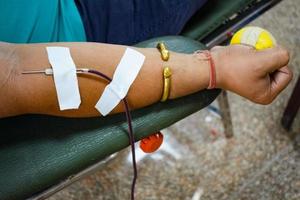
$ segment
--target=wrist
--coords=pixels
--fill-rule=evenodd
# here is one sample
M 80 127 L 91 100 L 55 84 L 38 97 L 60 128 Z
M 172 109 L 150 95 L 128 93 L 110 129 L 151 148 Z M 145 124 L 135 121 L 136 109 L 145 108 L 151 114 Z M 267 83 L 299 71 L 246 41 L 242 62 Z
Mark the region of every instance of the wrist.
M 224 72 L 222 70 L 222 60 L 219 55 L 216 51 L 209 51 L 211 52 L 211 56 L 214 63 L 215 73 L 216 88 L 226 89 L 224 88 L 225 86 L 225 80 L 223 80 L 225 76 L 224 77 Z
M 195 78 L 199 87 L 199 91 L 200 90 L 208 88 L 210 81 L 210 66 L 205 55 L 201 55 L 191 54 L 189 55 L 190 59 L 190 63 L 189 67 L 192 68 L 195 73 L 193 75 Z
M 170 99 L 176 98 L 197 92 L 204 89 L 208 87 L 209 81 L 209 66 L 205 60 L 199 60 L 196 55 L 192 54 L 182 54 L 171 52 L 170 60 L 168 63 L 172 70 L 172 77 Z

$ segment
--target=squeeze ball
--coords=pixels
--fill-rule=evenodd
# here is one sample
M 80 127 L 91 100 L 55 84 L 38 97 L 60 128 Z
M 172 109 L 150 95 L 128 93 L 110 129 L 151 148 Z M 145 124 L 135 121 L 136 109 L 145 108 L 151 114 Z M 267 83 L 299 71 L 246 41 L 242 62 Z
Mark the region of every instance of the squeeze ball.
M 231 40 L 230 44 L 246 44 L 252 46 L 257 50 L 261 50 L 274 47 L 275 45 L 276 47 L 276 41 L 272 34 L 266 30 L 262 28 L 253 26 L 250 26 L 243 28 L 236 32 L 233 36 Z

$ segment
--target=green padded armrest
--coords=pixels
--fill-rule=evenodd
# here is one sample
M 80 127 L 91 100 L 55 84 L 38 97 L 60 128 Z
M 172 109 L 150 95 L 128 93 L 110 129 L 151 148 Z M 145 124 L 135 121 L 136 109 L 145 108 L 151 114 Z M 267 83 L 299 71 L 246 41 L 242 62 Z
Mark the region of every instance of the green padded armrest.
M 209 0 L 192 18 L 186 25 L 181 35 L 195 39 L 199 41 L 212 32 L 228 19 L 230 17 L 234 14 L 244 9 L 253 2 L 258 0 Z
M 56 184 L 72 175 L 77 173 L 89 166 L 118 151 L 128 146 L 129 142 L 127 134 L 127 126 L 126 119 L 124 114 L 111 115 L 113 116 L 81 119 L 75 119 L 33 115 L 10 118 L 0 120 L 0 132 L 1 136 L 0 145 L 0 199 L 24 199 L 44 190 L 51 186 Z M 219 90 L 205 90 L 198 93 L 182 98 L 169 101 L 165 103 L 160 103 L 141 109 L 132 112 L 133 120 L 133 125 L 136 139 L 139 140 L 153 132 L 164 128 L 210 104 L 219 94 Z M 179 52 L 191 53 L 196 50 L 204 48 L 204 46 L 193 40 L 178 36 L 179 37 L 164 37 L 143 42 L 137 45 L 140 47 L 155 47 L 157 41 L 164 41 L 171 50 Z

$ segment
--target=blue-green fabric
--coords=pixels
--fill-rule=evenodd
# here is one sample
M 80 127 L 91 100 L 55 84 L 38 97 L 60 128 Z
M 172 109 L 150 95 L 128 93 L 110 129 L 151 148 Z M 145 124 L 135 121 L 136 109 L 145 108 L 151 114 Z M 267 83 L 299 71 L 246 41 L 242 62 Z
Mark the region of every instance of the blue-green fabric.
M 53 42 L 66 41 L 86 41 L 85 33 L 81 17 L 73 0 L 0 0 L 0 41 L 19 43 Z

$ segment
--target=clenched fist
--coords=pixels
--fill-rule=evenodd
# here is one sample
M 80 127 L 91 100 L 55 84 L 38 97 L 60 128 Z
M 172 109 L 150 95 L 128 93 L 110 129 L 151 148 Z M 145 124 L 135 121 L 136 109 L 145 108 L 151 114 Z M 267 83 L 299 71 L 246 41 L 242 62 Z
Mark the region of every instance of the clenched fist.
M 288 51 L 281 47 L 277 47 L 258 51 L 252 47 L 244 45 L 233 45 L 225 47 L 218 46 L 211 49 L 211 53 L 215 63 L 216 73 L 217 87 L 220 88 L 231 91 L 248 99 L 256 103 L 263 104 L 270 104 L 276 97 L 288 84 L 292 78 L 292 71 L 288 68 L 289 56 Z

